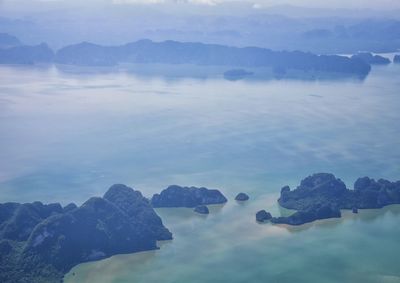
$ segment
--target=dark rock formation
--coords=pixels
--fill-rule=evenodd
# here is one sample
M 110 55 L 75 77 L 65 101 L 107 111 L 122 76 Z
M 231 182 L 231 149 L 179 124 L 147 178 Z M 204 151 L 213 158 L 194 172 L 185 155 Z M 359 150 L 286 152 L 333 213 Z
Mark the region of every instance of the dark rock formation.
M 336 179 L 333 174 L 323 173 L 319 173 L 308 177 L 301 181 L 300 185 L 294 190 L 292 192 L 288 186 L 281 189 L 281 196 L 278 201 L 280 205 L 288 209 L 305 210 L 317 204 L 324 204 L 330 203 L 335 206 L 342 207 L 337 203 L 342 201 L 348 191 L 344 183 L 340 179 Z
M 387 205 L 400 203 L 400 181 L 395 182 L 391 182 L 384 179 L 380 179 L 377 181 L 368 177 L 364 177 L 357 180 L 354 185 L 354 191 L 350 190 L 349 197 L 355 207 L 363 209 L 364 208 L 380 208 Z
M 148 226 L 149 229 L 154 233 L 154 237 L 158 240 L 167 240 L 172 239 L 172 235 L 167 228 L 164 227 L 161 219 L 156 213 L 147 199 L 143 197 L 140 191 L 135 191 L 128 187 L 124 185 L 120 184 L 116 184 L 109 189 L 104 196 L 104 198 L 113 203 L 118 207 L 131 218 L 132 221 L 138 221 L 144 225 Z
M 390 60 L 387 58 L 383 57 L 379 55 L 374 55 L 370 53 L 358 53 L 352 56 L 353 59 L 359 59 L 369 64 L 374 65 L 385 65 L 390 64 Z
M 331 207 L 330 205 L 316 205 L 304 210 L 298 211 L 291 215 L 287 217 L 282 217 L 272 218 L 271 221 L 272 223 L 281 224 L 296 225 L 300 225 L 317 220 L 321 219 L 336 218 L 341 218 L 341 213 L 339 209 Z
M 290 187 L 289 186 L 285 186 L 281 188 L 281 194 L 283 194 L 290 191 Z
M 0 204 L 0 239 L 6 239 L 18 241 L 26 241 L 30 235 L 35 226 L 45 219 L 53 215 L 59 214 L 63 212 L 62 208 L 60 204 L 51 204 L 45 205 L 40 202 L 35 202 L 33 203 L 27 203 L 23 204 L 15 203 L 8 203 Z
M 270 213 L 265 211 L 266 210 L 261 210 L 256 213 L 256 221 L 261 222 L 265 222 L 271 219 L 272 219 L 272 217 Z
M 194 207 L 199 205 L 220 204 L 227 202 L 227 200 L 223 194 L 217 190 L 213 189 L 208 189 L 203 187 L 199 188 L 195 187 L 183 187 L 175 185 L 171 185 L 159 194 L 154 194 L 151 200 L 151 204 L 155 207 Z
M 308 223 L 312 219 L 320 219 L 333 217 L 337 217 L 339 209 L 356 209 L 379 208 L 392 204 L 400 203 L 400 181 L 392 182 L 382 179 L 376 181 L 367 177 L 359 178 L 354 185 L 354 190 L 349 190 L 341 180 L 336 178 L 333 174 L 323 173 L 318 173 L 304 179 L 296 189 L 292 191 L 287 186 L 282 188 L 280 197 L 278 201 L 281 206 L 290 209 L 299 210 L 295 214 L 284 219 L 278 218 L 274 220 L 277 224 L 285 221 L 289 224 L 294 223 L 300 223 L 302 219 L 307 220 Z M 321 208 L 326 213 L 321 213 Z
M 200 206 L 196 206 L 194 209 L 194 211 L 200 214 L 209 214 L 209 210 L 207 206 L 203 205 L 198 205 Z
M 356 214 L 358 213 L 358 209 L 355 207 L 353 207 L 352 210 L 353 213 Z
M 235 198 L 235 200 L 240 201 L 246 201 L 250 198 L 249 197 L 247 194 L 243 193 L 239 193 Z
M 63 211 L 65 212 L 68 212 L 72 210 L 77 208 L 76 204 L 72 203 L 69 204 L 63 207 Z
M 395 55 L 393 61 L 395 63 L 400 63 L 400 55 Z
M 58 204 L 44 205 L 38 202 L 27 204 L 6 203 L 0 205 L 0 248 L 1 252 L 0 261 L 0 282 L 59 282 L 64 274 L 77 264 L 88 261 L 100 259 L 117 254 L 156 249 L 156 240 L 172 239 L 172 235 L 164 226 L 147 199 L 143 197 L 141 193 L 123 185 L 113 185 L 102 198 L 94 197 L 85 202 L 82 206 L 68 205 L 64 209 Z

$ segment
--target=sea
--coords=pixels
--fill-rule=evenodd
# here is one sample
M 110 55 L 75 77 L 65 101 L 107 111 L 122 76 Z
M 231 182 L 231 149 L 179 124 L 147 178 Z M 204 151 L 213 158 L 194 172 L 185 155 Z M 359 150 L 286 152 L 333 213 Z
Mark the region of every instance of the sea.
M 173 235 L 173 240 L 158 243 L 160 249 L 138 253 L 113 256 L 103 260 L 79 264 L 64 277 L 66 283 L 191 283 L 294 282 L 298 283 L 369 282 L 400 282 L 400 204 L 376 210 L 360 210 L 357 215 L 343 210 L 342 218 L 319 221 L 296 227 L 268 223 L 260 224 L 255 221 L 255 213 L 263 208 L 275 216 L 291 214 L 276 203 L 282 186 L 289 185 L 293 190 L 305 177 L 318 172 L 328 172 L 343 180 L 350 190 L 358 177 L 384 178 L 393 181 L 400 180 L 400 65 L 374 66 L 367 78 L 314 78 L 267 78 L 228 80 L 216 72 L 211 75 L 191 76 L 152 74 L 138 70 L 140 66 L 129 69 L 41 66 L 0 66 L 0 202 L 59 202 L 64 205 L 73 202 L 79 205 L 92 196 L 102 196 L 112 184 L 122 183 L 140 191 L 148 198 L 173 184 L 219 189 L 229 200 L 225 205 L 210 206 L 210 215 L 198 215 L 188 208 L 165 208 L 156 210 Z M 245 191 L 251 198 L 243 204 L 234 200 L 235 194 Z

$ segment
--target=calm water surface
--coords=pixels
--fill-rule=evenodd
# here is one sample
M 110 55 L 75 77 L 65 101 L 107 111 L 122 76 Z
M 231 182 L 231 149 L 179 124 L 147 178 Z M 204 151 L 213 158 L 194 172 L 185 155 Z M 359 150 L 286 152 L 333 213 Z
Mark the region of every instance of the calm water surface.
M 0 67 L 0 202 L 13 201 L 75 202 L 79 204 L 94 195 L 102 195 L 112 183 L 125 183 L 142 191 L 147 197 L 171 184 L 207 186 L 220 189 L 230 200 L 241 190 L 249 193 L 252 200 L 243 205 L 231 200 L 223 206 L 212 207 L 210 216 L 197 216 L 189 209 L 161 209 L 157 210 L 174 235 L 174 241 L 160 243 L 161 250 L 128 255 L 120 255 L 101 261 L 79 265 L 66 276 L 66 282 L 166 282 L 170 283 L 205 282 L 400 282 L 400 243 L 400 206 L 391 206 L 378 211 L 365 210 L 356 215 L 345 212 L 343 219 L 322 221 L 296 228 L 254 223 L 254 213 L 260 209 L 267 209 L 275 215 L 289 213 L 277 207 L 276 200 L 280 188 L 287 184 L 293 187 L 304 177 L 314 172 L 332 172 L 345 181 L 350 188 L 357 177 L 368 175 L 375 178 L 400 179 L 400 66 L 375 67 L 366 80 L 301 81 L 297 80 L 243 81 L 230 82 L 221 78 L 199 79 L 173 79 L 142 77 L 122 72 L 104 73 L 77 72 L 65 73 L 53 68 L 30 68 Z

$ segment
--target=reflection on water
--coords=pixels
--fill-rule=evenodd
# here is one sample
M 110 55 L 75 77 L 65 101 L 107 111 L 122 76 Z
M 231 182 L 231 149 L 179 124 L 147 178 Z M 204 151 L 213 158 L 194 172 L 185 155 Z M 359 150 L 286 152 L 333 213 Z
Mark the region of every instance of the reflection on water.
M 60 65 L 56 65 L 57 70 L 66 74 L 77 74 L 81 75 L 82 73 L 95 75 L 102 74 L 114 74 L 120 72 L 124 72 L 143 79 L 157 77 L 162 78 L 168 81 L 173 81 L 193 78 L 202 80 L 218 78 L 233 81 L 241 80 L 252 81 L 266 81 L 288 79 L 294 80 L 313 81 L 319 80 L 324 81 L 343 81 L 347 80 L 355 82 L 361 82 L 369 75 L 360 75 L 349 73 L 340 73 L 294 70 L 294 69 L 278 71 L 271 67 L 248 67 L 241 69 L 239 73 L 243 73 L 246 75 L 236 75 L 230 76 L 226 73 L 233 70 L 239 71 L 236 66 L 215 66 L 183 64 L 169 65 L 171 64 L 122 64 L 117 67 L 81 67 Z
M 390 65 L 385 67 L 375 67 L 364 81 L 345 80 L 305 81 L 298 80 L 228 81 L 215 77 L 207 79 L 164 79 L 160 77 L 138 76 L 124 72 L 62 72 L 55 68 L 43 69 L 0 67 L 0 202 L 10 201 L 81 202 L 94 195 L 102 195 L 112 183 L 125 183 L 141 190 L 148 197 L 171 184 L 206 186 L 221 189 L 230 200 L 225 206 L 211 206 L 209 216 L 201 217 L 189 209 L 157 209 L 166 225 L 174 233 L 174 240 L 160 245 L 160 250 L 130 255 L 121 255 L 97 262 L 82 264 L 67 275 L 67 282 L 345 282 L 395 282 L 400 275 L 398 269 L 400 225 L 398 205 L 375 211 L 361 211 L 357 216 L 345 211 L 342 219 L 322 221 L 299 227 L 290 227 L 255 223 L 255 212 L 265 209 L 275 215 L 286 215 L 292 212 L 281 208 L 275 203 L 281 187 L 287 184 L 294 188 L 302 178 L 314 172 L 333 172 L 351 187 L 357 177 L 368 175 L 375 178 L 400 179 L 399 82 L 400 65 Z M 250 194 L 250 201 L 242 205 L 232 200 L 240 191 Z
M 114 182 L 123 182 L 135 186 L 149 196 L 170 184 L 199 185 L 221 188 L 230 196 L 244 190 L 257 195 L 277 191 L 285 184 L 294 185 L 304 176 L 317 171 L 332 171 L 351 185 L 357 177 L 366 175 L 396 179 L 399 171 L 398 128 L 399 83 L 397 79 L 399 66 L 391 65 L 383 68 L 377 67 L 363 84 L 350 81 L 316 82 L 286 80 L 265 82 L 227 81 L 218 79 L 166 81 L 158 78 L 142 79 L 123 72 L 102 74 L 61 74 L 57 69 L 1 68 L 0 115 L 1 148 L 0 157 L 1 200 L 29 201 L 40 199 L 46 201 L 81 202 L 93 194 L 100 195 Z

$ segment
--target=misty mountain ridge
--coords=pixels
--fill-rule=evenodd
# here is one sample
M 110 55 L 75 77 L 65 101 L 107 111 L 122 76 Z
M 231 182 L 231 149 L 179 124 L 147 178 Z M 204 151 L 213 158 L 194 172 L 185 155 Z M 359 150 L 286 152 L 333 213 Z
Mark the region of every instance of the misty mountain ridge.
M 319 55 L 298 51 L 273 51 L 269 49 L 254 47 L 246 47 L 242 48 L 213 44 L 186 42 L 179 42 L 170 40 L 161 42 L 154 42 L 147 39 L 121 45 L 113 46 L 104 46 L 87 42 L 71 45 L 54 52 L 45 44 L 34 46 L 18 46 L 0 49 L 0 63 L 9 64 L 55 63 L 67 65 L 90 66 L 115 66 L 123 63 L 144 64 L 169 64 L 173 65 L 186 64 L 202 66 L 253 67 L 271 67 L 278 73 L 283 74 L 290 69 L 305 71 L 310 71 L 355 74 L 364 77 L 370 70 L 370 65 L 362 60 L 334 55 Z
M 371 9 L 366 6 L 332 9 L 326 8 L 298 7 L 290 5 L 282 5 L 256 8 L 250 3 L 235 2 L 223 3 L 214 6 L 206 5 L 194 5 L 179 3 L 172 5 L 143 5 L 121 4 L 97 5 L 70 3 L 56 4 L 48 1 L 41 7 L 34 7 L 33 11 L 22 11 L 24 7 L 18 7 L 19 12 L 7 11 L 5 6 L 0 14 L 0 30 L 16 35 L 29 45 L 34 45 L 44 40 L 55 50 L 71 44 L 84 41 L 94 42 L 104 45 L 117 45 L 146 38 L 156 41 L 173 40 L 183 42 L 194 42 L 213 43 L 238 47 L 255 46 L 277 50 L 299 50 L 322 54 L 345 54 L 363 51 L 379 53 L 396 51 L 400 46 L 399 28 L 400 22 L 398 10 L 385 7 Z M 312 32 L 323 30 L 327 31 L 320 36 Z

